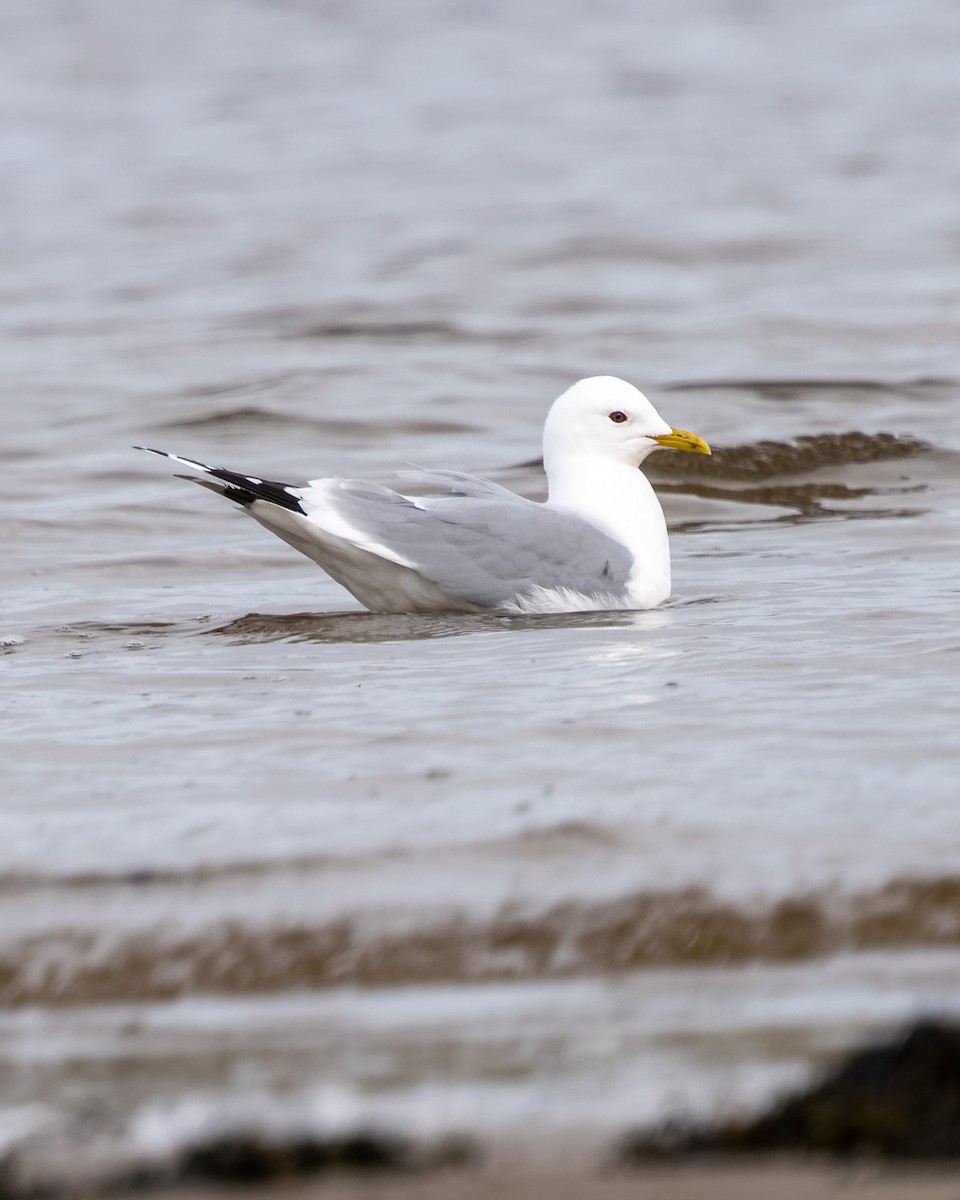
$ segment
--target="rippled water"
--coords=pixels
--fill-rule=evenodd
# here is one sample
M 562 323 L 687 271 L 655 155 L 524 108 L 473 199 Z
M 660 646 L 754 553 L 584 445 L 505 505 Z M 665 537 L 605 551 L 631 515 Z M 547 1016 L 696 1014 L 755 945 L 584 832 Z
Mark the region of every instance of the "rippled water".
M 754 1103 L 875 1027 L 920 1011 L 957 1009 L 960 979 L 958 518 L 960 514 L 960 327 L 956 270 L 960 13 L 944 0 L 845 4 L 673 4 L 361 5 L 21 0 L 0 13 L 0 139 L 3 605 L 0 938 L 2 1140 L 39 1174 L 163 1156 L 212 1127 L 383 1125 L 416 1135 L 465 1129 L 498 1146 L 517 1134 L 599 1155 L 625 1127 L 669 1113 Z M 551 399 L 574 378 L 619 373 L 644 386 L 668 420 L 709 438 L 714 458 L 656 455 L 650 467 L 671 524 L 676 597 L 660 611 L 534 618 L 371 616 L 310 564 L 223 503 L 178 483 L 128 447 L 142 441 L 271 477 L 383 473 L 407 463 L 475 469 L 537 497 L 540 425 Z

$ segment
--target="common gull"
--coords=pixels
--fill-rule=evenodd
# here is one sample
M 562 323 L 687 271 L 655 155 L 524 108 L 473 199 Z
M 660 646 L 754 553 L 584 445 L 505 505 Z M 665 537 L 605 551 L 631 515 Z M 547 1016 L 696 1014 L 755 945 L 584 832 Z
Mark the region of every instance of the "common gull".
M 201 473 L 184 477 L 234 501 L 262 525 L 316 563 L 373 612 L 476 612 L 531 613 L 653 608 L 669 598 L 671 587 L 670 553 L 665 518 L 654 490 L 639 468 L 650 453 L 661 447 L 710 454 L 709 445 L 697 435 L 669 426 L 637 388 L 615 377 L 592 377 L 575 383 L 552 404 L 544 426 L 543 459 L 550 492 L 545 502 L 534 502 L 482 478 L 452 470 L 409 470 L 397 474 L 398 490 L 362 480 L 326 476 L 299 486 L 225 470 L 159 450 L 150 450 Z

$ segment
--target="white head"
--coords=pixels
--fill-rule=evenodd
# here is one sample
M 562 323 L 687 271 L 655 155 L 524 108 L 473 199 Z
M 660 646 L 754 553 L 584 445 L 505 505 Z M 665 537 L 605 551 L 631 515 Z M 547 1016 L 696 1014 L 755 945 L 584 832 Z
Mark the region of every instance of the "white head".
M 695 435 L 674 429 L 661 418 L 647 398 L 637 388 L 623 380 L 608 375 L 584 379 L 574 384 L 554 402 L 547 417 L 544 432 L 544 458 L 548 473 L 551 461 L 587 456 L 598 457 L 637 468 L 653 450 L 664 446 L 710 454 L 707 443 Z

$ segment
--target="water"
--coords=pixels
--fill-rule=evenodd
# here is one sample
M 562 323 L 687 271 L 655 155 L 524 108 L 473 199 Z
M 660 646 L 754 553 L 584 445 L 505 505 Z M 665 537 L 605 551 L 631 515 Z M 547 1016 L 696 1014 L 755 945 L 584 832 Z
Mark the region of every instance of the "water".
M 960 873 L 957 868 L 960 451 L 955 120 L 960 16 L 945 0 L 847 4 L 655 3 L 383 6 L 212 0 L 208 3 L 22 0 L 0 15 L 3 189 L 0 193 L 3 598 L 0 945 L 2 1141 L 36 1177 L 162 1160 L 210 1129 L 384 1126 L 419 1138 L 466 1130 L 496 1150 L 517 1141 L 596 1162 L 628 1126 L 672 1114 L 749 1107 L 877 1028 L 922 1012 L 960 1009 Z M 548 402 L 576 377 L 618 373 L 644 386 L 667 419 L 717 446 L 713 460 L 659 454 L 651 465 L 673 532 L 675 599 L 659 612 L 514 619 L 373 616 L 259 527 L 128 449 L 141 441 L 271 477 L 382 473 L 406 463 L 480 470 L 534 497 L 543 491 L 535 456 Z

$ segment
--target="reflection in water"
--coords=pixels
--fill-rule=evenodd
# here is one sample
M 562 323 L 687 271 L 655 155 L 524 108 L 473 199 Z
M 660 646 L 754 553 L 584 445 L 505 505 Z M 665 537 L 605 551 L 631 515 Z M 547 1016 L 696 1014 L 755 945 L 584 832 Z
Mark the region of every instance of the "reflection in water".
M 658 490 L 663 494 L 691 495 L 705 499 L 793 510 L 770 517 L 768 523 L 793 524 L 820 519 L 870 519 L 918 516 L 923 510 L 919 508 L 876 503 L 869 506 L 841 507 L 844 503 L 851 504 L 873 497 L 922 492 L 926 490 L 925 485 L 908 485 L 901 487 L 876 488 L 864 487 L 856 488 L 834 483 L 809 483 L 748 488 L 718 487 L 686 481 L 679 484 L 658 483 Z M 737 522 L 729 516 L 725 519 L 712 518 L 671 523 L 671 532 L 688 532 L 723 525 L 728 527 Z
M 668 619 L 665 610 L 650 611 L 602 611 L 591 613 L 538 614 L 509 616 L 492 613 L 470 614 L 383 614 L 360 612 L 328 613 L 305 613 L 278 615 L 251 613 L 221 626 L 203 631 L 208 634 L 229 637 L 243 643 L 284 641 L 353 644 L 463 637 L 484 632 L 531 632 L 564 629 L 606 628 L 635 628 L 649 630 L 663 628 Z

